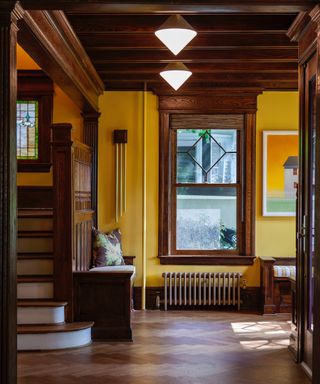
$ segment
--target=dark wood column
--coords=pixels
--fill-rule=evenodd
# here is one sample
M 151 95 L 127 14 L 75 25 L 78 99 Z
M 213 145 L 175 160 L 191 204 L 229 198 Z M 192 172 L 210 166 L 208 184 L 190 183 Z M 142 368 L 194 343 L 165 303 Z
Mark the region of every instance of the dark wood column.
M 72 322 L 73 311 L 72 282 L 72 243 L 73 219 L 72 214 L 73 210 L 72 179 L 72 144 L 71 135 L 72 125 L 67 123 L 52 124 L 52 151 L 53 173 L 54 199 L 53 197 L 54 213 L 54 221 L 53 225 L 54 231 L 54 296 L 55 300 L 68 302 L 66 309 L 66 322 Z
M 92 210 L 94 210 L 94 222 L 95 226 L 98 226 L 98 213 L 97 215 L 98 203 L 97 199 L 98 191 L 98 124 L 100 113 L 98 112 L 83 112 L 84 128 L 84 143 L 92 147 L 93 149 L 93 157 L 92 182 Z
M 0 225 L 0 300 L 0 383 L 16 384 L 16 128 L 15 123 L 17 86 L 16 61 L 17 21 L 21 14 L 19 10 L 13 8 L 15 2 L 6 2 L 6 5 L 0 5 L 0 127 Z

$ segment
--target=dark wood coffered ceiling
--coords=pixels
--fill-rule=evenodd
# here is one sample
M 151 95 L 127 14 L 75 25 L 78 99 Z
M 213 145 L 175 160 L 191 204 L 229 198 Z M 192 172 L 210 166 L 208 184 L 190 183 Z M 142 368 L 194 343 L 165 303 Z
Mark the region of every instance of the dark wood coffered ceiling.
M 298 85 L 297 63 L 298 53 L 297 45 L 289 40 L 286 33 L 299 12 L 311 9 L 318 2 L 313 0 L 300 1 L 296 0 L 205 1 L 140 1 L 129 3 L 106 1 L 68 1 L 38 1 L 37 4 L 47 3 L 47 9 L 59 8 L 64 10 L 70 23 L 83 45 L 105 85 L 106 90 L 142 90 L 144 86 L 158 94 L 176 94 L 158 74 L 170 62 L 181 61 L 189 67 L 193 74 L 177 93 L 182 94 L 206 91 L 217 91 L 226 92 L 230 91 L 295 90 Z M 154 32 L 172 13 L 181 13 L 199 34 L 179 55 L 175 56 L 155 37 Z M 32 9 L 34 1 L 26 0 L 21 2 Z

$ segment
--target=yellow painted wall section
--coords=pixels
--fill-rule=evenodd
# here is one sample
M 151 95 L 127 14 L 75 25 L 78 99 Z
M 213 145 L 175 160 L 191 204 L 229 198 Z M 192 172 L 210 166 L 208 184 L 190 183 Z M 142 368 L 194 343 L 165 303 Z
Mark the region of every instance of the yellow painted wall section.
M 143 96 L 142 92 L 105 92 L 100 99 L 100 107 L 101 113 L 99 133 L 99 218 L 99 226 L 102 231 L 108 231 L 118 227 L 122 230 L 123 237 L 123 246 L 124 254 L 137 256 L 135 262 L 137 269 L 136 286 L 141 285 L 142 277 L 142 155 Z M 255 263 L 252 267 L 198 266 L 161 266 L 158 257 L 158 213 L 159 163 L 159 125 L 158 102 L 157 97 L 148 93 L 147 104 L 147 169 L 147 286 L 162 286 L 162 273 L 168 271 L 179 271 L 184 270 L 188 272 L 215 271 L 225 271 L 227 267 L 230 270 L 244 273 L 249 285 L 254 286 L 259 285 L 259 264 Z M 115 147 L 112 142 L 112 133 L 114 129 L 128 129 L 128 135 L 127 154 L 128 158 L 127 169 L 127 212 L 116 224 L 115 219 Z
M 142 175 L 143 138 L 142 134 L 143 130 L 143 92 L 106 92 L 99 98 L 99 106 L 101 111 L 101 115 L 99 123 L 99 163 L 98 194 L 99 198 L 98 205 L 98 215 L 99 229 L 103 231 L 108 231 L 120 227 L 123 237 L 123 254 L 136 256 L 135 264 L 137 268 L 137 280 L 141 285 L 142 259 Z M 113 131 L 116 129 L 128 129 L 127 159 L 127 210 L 124 216 L 120 218 L 117 224 L 115 220 L 115 146 L 113 143 Z M 153 204 L 156 198 L 154 195 L 148 197 Z M 158 122 L 154 129 L 157 136 Z M 152 95 L 148 95 L 148 99 L 152 99 Z M 152 228 L 153 232 L 157 229 Z M 155 233 L 153 235 L 155 239 Z
M 83 121 L 80 110 L 77 106 L 55 83 L 54 86 L 53 113 L 53 123 L 63 123 L 67 122 L 72 124 L 73 128 L 72 134 L 72 138 L 79 141 L 83 141 Z M 42 186 L 48 186 L 52 185 L 52 172 L 42 173 L 24 173 L 17 173 L 17 185 Z M 17 69 L 33 70 L 37 70 L 41 69 L 33 59 L 17 44 Z
M 262 161 L 263 157 L 262 148 L 262 130 L 297 130 L 299 123 L 299 97 L 298 92 L 265 92 L 258 97 L 258 109 L 256 123 L 257 132 L 256 143 L 256 241 L 256 256 L 295 256 L 295 217 L 262 217 Z
M 72 133 L 72 139 L 78 141 L 83 142 L 83 120 L 81 115 L 81 111 L 73 101 L 65 94 L 61 88 L 54 84 L 54 94 L 53 117 L 53 123 L 71 123 L 73 128 Z

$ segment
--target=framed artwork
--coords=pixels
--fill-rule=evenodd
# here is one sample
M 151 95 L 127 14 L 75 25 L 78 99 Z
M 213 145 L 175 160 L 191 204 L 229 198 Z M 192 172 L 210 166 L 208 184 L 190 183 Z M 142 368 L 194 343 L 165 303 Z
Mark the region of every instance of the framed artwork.
M 296 210 L 296 188 L 298 181 L 298 158 L 299 144 L 298 131 L 263 131 L 263 216 L 295 216 Z

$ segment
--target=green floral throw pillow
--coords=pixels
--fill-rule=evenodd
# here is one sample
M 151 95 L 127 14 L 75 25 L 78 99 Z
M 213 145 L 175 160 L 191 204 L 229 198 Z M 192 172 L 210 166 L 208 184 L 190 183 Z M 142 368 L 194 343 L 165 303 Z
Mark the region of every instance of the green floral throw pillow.
M 121 237 L 121 233 L 119 229 L 114 230 L 109 233 L 104 233 L 94 228 L 93 231 L 93 267 L 113 266 L 124 265 L 124 260 L 122 256 Z

